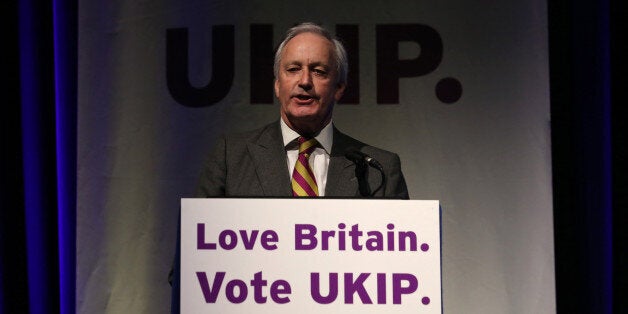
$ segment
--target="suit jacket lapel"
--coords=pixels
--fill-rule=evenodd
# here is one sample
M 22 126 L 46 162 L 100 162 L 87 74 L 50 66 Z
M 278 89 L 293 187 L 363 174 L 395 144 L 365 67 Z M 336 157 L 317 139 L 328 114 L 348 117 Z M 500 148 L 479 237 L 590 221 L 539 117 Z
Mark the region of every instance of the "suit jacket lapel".
M 263 129 L 257 140 L 247 143 L 249 153 L 255 165 L 257 178 L 261 185 L 264 196 L 277 197 L 292 195 L 287 165 L 287 159 L 281 133 L 279 122 L 276 122 Z
M 334 127 L 334 135 L 332 149 L 330 156 L 330 161 L 327 178 L 327 182 L 325 190 L 325 196 L 334 197 L 353 197 L 359 195 L 357 188 L 358 184 L 357 179 L 355 176 L 355 166 L 352 161 L 348 160 L 345 156 L 346 151 L 351 148 L 358 149 L 361 143 L 343 134 Z

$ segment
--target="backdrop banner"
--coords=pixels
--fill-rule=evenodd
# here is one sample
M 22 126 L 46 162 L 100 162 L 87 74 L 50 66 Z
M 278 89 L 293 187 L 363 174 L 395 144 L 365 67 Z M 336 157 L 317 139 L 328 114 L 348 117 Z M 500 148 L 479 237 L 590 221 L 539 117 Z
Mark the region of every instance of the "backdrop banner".
M 444 313 L 553 313 L 555 309 L 546 1 L 539 0 L 523 1 L 327 1 L 241 1 L 205 0 L 105 1 L 79 0 L 77 280 L 77 308 L 80 313 L 165 313 L 170 305 L 170 288 L 167 279 L 174 257 L 180 198 L 193 197 L 204 160 L 220 134 L 256 129 L 279 118 L 279 108 L 273 94 L 273 52 L 285 30 L 299 22 L 310 21 L 322 24 L 340 37 L 349 51 L 350 72 L 347 93 L 334 110 L 333 123 L 342 131 L 362 141 L 399 154 L 411 199 L 439 199 L 442 207 L 442 282 Z

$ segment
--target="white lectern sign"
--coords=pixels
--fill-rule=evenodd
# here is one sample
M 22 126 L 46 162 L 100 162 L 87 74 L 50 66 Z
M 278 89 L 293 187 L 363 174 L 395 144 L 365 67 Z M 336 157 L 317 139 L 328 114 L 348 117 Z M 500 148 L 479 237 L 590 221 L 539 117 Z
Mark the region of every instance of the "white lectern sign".
M 439 201 L 303 199 L 182 199 L 181 246 L 181 313 L 441 313 L 440 224 Z

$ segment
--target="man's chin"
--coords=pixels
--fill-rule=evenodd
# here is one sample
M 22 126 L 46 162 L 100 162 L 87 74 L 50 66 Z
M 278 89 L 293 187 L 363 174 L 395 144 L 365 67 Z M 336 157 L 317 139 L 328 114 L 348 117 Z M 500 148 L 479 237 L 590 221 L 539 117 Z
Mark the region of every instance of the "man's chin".
M 321 119 L 315 115 L 301 114 L 303 115 L 295 115 L 289 118 L 292 120 L 292 121 L 306 123 L 314 123 Z
M 309 133 L 311 134 L 319 132 L 323 127 L 327 124 L 325 120 L 317 116 L 292 116 L 294 117 L 289 117 L 290 123 L 297 132 L 301 134 L 305 134 Z

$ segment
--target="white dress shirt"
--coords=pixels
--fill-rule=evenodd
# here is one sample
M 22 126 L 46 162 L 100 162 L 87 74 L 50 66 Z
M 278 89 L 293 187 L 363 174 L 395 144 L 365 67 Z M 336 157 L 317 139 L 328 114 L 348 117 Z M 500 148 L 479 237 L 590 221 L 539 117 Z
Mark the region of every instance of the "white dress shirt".
M 309 158 L 309 164 L 314 174 L 320 196 L 324 196 L 331 150 L 333 142 L 333 128 L 331 120 L 315 137 L 319 144 L 312 153 Z M 286 150 L 288 167 L 291 178 L 298 158 L 298 144 L 296 140 L 300 135 L 289 127 L 287 125 L 282 119 L 280 119 L 281 129 L 284 146 Z

